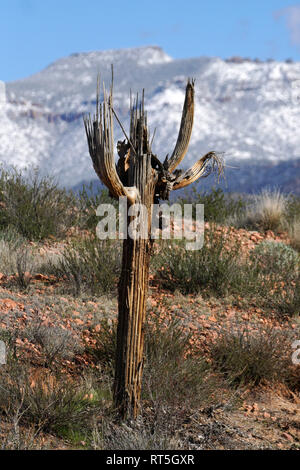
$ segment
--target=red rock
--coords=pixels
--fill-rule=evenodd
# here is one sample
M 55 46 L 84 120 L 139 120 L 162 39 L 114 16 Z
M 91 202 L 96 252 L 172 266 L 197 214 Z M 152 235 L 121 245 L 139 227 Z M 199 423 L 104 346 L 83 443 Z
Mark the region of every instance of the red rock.
M 266 232 L 266 236 L 269 237 L 274 238 L 275 236 L 273 231 L 269 230 Z
M 10 299 L 0 299 L 0 303 L 2 303 L 6 308 L 13 309 L 18 307 L 18 306 L 17 302 L 14 301 Z
M 34 278 L 37 280 L 46 280 L 47 278 L 48 277 L 42 274 L 36 274 Z

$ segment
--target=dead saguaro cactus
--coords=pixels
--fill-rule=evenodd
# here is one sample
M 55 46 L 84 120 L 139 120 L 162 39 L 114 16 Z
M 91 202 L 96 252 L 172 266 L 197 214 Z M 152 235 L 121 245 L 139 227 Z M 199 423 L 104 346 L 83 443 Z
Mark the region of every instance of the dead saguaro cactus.
M 99 101 L 99 80 L 97 94 L 97 108 L 94 118 L 89 117 L 84 120 L 90 154 L 96 173 L 109 190 L 111 196 L 115 198 L 127 196 L 128 213 L 127 228 L 133 220 L 131 209 L 138 203 L 143 204 L 147 210 L 146 221 L 147 233 L 142 237 L 127 236 L 123 243 L 122 269 L 118 290 L 118 320 L 114 391 L 114 400 L 121 417 L 137 417 L 140 405 L 143 364 L 145 310 L 148 287 L 150 257 L 152 248 L 151 229 L 152 205 L 160 199 L 168 200 L 170 191 L 185 187 L 201 177 L 206 176 L 215 168 L 221 171 L 223 165 L 215 152 L 210 152 L 205 155 L 187 171 L 175 170 L 183 159 L 187 151 L 191 135 L 194 115 L 194 81 L 188 79 L 179 133 L 176 145 L 170 158 L 166 157 L 163 163 L 152 152 L 146 113 L 144 109 L 144 91 L 141 99 L 137 96 L 130 105 L 130 131 L 128 137 L 113 108 L 113 86 L 107 94 L 103 84 L 103 100 Z M 116 166 L 114 157 L 113 126 L 114 117 L 118 122 L 125 136 L 124 141 L 119 141 L 117 147 L 119 158 Z

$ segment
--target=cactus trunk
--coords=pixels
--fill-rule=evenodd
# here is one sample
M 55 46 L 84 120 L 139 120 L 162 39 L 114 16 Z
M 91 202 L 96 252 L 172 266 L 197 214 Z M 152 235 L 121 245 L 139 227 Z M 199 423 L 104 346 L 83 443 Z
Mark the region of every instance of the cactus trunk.
M 103 102 L 99 103 L 100 91 L 98 78 L 96 114 L 93 120 L 86 116 L 84 120 L 90 154 L 96 173 L 109 190 L 110 195 L 115 198 L 127 197 L 128 209 L 137 209 L 140 202 L 146 210 L 145 220 L 140 222 L 140 229 L 143 233 L 134 238 L 130 232 L 124 240 L 121 277 L 119 283 L 118 305 L 119 309 L 115 376 L 114 387 L 114 403 L 122 418 L 131 417 L 136 418 L 139 412 L 144 358 L 144 330 L 146 301 L 148 286 L 149 268 L 152 245 L 151 232 L 152 204 L 160 199 L 168 201 L 170 191 L 182 188 L 207 175 L 216 168 L 221 175 L 223 168 L 222 161 L 215 152 L 210 152 L 205 155 L 187 171 L 175 170 L 186 154 L 192 130 L 194 111 L 194 81 L 188 80 L 180 128 L 177 141 L 170 159 L 166 156 L 163 164 L 151 150 L 154 134 L 150 144 L 147 116 L 144 110 L 144 91 L 140 102 L 137 96 L 130 110 L 130 133 L 128 137 L 113 107 L 113 69 L 112 72 L 112 82 L 109 95 L 107 95 L 103 84 Z M 117 146 L 119 160 L 116 168 L 113 147 L 113 117 L 116 118 L 125 136 L 125 141 L 119 141 Z M 127 227 L 132 225 L 139 214 L 128 214 Z
M 131 160 L 130 174 L 132 178 L 130 184 L 139 189 L 140 202 L 147 209 L 146 216 L 146 228 L 145 237 L 134 239 L 129 236 L 123 242 L 122 270 L 119 284 L 119 292 L 118 303 L 119 311 L 117 337 L 116 366 L 115 372 L 114 395 L 115 405 L 122 417 L 128 416 L 136 418 L 139 410 L 144 359 L 144 327 L 146 312 L 146 301 L 148 288 L 149 268 L 152 246 L 152 241 L 150 236 L 152 207 L 155 186 L 152 173 L 150 153 Z M 132 216 L 128 216 L 128 227 L 133 221 Z

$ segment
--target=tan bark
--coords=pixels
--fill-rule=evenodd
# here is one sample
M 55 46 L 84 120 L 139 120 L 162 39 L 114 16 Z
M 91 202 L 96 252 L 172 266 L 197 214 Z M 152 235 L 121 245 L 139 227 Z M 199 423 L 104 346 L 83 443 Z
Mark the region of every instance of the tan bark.
M 119 285 L 118 308 L 119 306 L 118 323 L 114 396 L 115 404 L 122 417 L 130 416 L 136 419 L 139 410 L 142 382 L 142 376 L 144 360 L 143 354 L 144 348 L 144 327 L 146 311 L 146 301 L 148 289 L 149 268 L 152 246 L 152 241 L 150 236 L 152 205 L 154 196 L 155 184 L 151 164 L 151 154 L 144 154 L 131 161 L 131 166 L 132 184 L 136 185 L 140 194 L 140 201 L 147 209 L 147 234 L 146 238 L 133 239 L 129 237 L 123 241 L 123 249 L 122 270 Z M 128 217 L 128 225 L 133 221 L 132 217 Z

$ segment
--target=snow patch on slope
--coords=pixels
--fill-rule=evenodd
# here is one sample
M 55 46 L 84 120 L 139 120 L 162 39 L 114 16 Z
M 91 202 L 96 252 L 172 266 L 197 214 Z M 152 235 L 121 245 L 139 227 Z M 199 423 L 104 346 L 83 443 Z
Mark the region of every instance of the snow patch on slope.
M 153 150 L 163 160 L 167 153 L 172 153 L 178 134 L 187 78 L 195 77 L 195 114 L 193 132 L 188 153 L 184 161 L 184 166 L 190 166 L 205 153 L 211 150 L 225 151 L 227 160 L 245 161 L 251 159 L 255 162 L 281 162 L 300 157 L 300 134 L 298 130 L 300 119 L 300 63 L 259 63 L 247 61 L 238 64 L 215 58 L 199 58 L 173 61 L 162 49 L 155 47 L 100 51 L 76 54 L 59 60 L 37 74 L 20 81 L 7 84 L 7 99 L 5 104 L 5 88 L 0 86 L 0 160 L 23 167 L 32 164 L 39 165 L 44 172 L 51 172 L 58 176 L 62 184 L 71 186 L 93 177 L 94 173 L 88 153 L 81 115 L 94 112 L 97 74 L 101 72 L 101 78 L 109 87 L 111 74 L 111 64 L 114 63 L 114 102 L 115 108 L 125 127 L 129 129 L 129 90 L 141 92 L 145 87 L 145 101 L 151 133 L 156 128 Z M 116 122 L 115 129 L 115 142 L 123 136 Z

